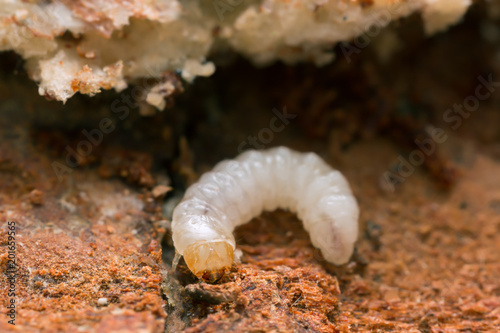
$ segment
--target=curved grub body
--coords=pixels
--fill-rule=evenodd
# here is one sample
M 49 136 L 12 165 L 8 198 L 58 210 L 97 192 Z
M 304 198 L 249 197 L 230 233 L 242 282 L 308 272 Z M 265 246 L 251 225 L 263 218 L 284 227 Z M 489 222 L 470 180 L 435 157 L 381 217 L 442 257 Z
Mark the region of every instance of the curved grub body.
M 204 174 L 199 181 L 188 188 L 182 201 L 174 210 L 172 228 L 174 245 L 178 253 L 184 256 L 186 262 L 191 271 L 200 278 L 211 281 L 218 280 L 232 265 L 235 246 L 233 231 L 237 226 L 245 223 L 265 210 L 272 211 L 278 208 L 287 209 L 297 214 L 309 234 L 313 245 L 320 249 L 326 260 L 338 265 L 346 263 L 351 255 L 358 231 L 359 208 L 346 180 L 340 172 L 333 169 L 314 153 L 299 153 L 282 146 L 262 151 L 247 151 L 233 160 L 226 160 L 217 164 L 212 171 Z

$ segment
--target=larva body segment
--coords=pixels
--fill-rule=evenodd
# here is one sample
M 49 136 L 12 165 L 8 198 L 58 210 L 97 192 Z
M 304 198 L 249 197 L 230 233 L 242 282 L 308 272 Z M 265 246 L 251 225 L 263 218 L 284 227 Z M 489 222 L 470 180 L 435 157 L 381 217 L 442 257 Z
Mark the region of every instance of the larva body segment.
M 247 151 L 233 160 L 223 161 L 216 165 L 212 171 L 205 174 L 187 190 L 184 199 L 174 210 L 172 228 L 174 245 L 178 253 L 184 256 L 186 262 L 191 271 L 200 278 L 213 282 L 222 276 L 232 265 L 235 246 L 233 231 L 235 227 L 247 222 L 253 217 L 258 216 L 263 210 L 288 209 L 297 214 L 310 234 L 313 245 L 321 250 L 326 260 L 335 264 L 343 264 L 347 262 L 352 253 L 358 230 L 359 208 L 346 180 L 340 172 L 333 169 L 314 153 L 298 153 L 283 146 L 262 151 Z

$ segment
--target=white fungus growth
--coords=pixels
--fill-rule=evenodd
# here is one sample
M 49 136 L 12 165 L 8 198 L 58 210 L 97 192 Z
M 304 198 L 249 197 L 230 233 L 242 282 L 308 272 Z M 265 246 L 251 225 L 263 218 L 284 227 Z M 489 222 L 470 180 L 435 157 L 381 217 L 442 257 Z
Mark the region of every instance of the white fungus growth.
M 162 110 L 165 106 L 161 99 L 170 94 L 162 88 L 165 81 L 161 78 L 165 72 L 180 72 L 184 79 L 190 81 L 197 76 L 209 76 L 215 71 L 215 65 L 205 60 L 214 53 L 226 53 L 228 48 L 262 66 L 278 60 L 291 64 L 301 61 L 311 61 L 318 65 L 324 65 L 334 60 L 335 54 L 331 49 L 338 42 L 356 40 L 363 44 L 372 40 L 375 46 L 379 41 L 375 37 L 389 23 L 418 12 L 422 13 L 425 31 L 429 34 L 442 31 L 459 20 L 474 1 L 468 0 L 305 0 L 215 0 L 211 1 L 191 0 L 130 0 L 126 1 L 96 0 L 80 1 L 0 0 L 0 51 L 12 50 L 24 58 L 27 72 L 33 80 L 39 82 L 39 94 L 65 102 L 77 93 L 92 95 L 111 88 L 121 91 L 134 82 L 149 95 L 146 102 Z M 499 0 L 484 1 L 488 13 L 493 19 L 500 14 Z M 357 47 L 343 53 L 347 58 L 361 50 Z M 149 78 L 148 83 L 139 83 L 143 78 Z M 69 41 L 67 35 L 76 36 Z
M 325 259 L 333 264 L 344 264 L 350 259 L 357 236 L 359 211 L 357 203 L 344 176 L 338 171 L 333 169 L 314 153 L 298 153 L 283 146 L 263 151 L 248 151 L 240 155 L 236 159 L 222 161 L 210 172 L 206 173 L 186 191 L 183 201 L 175 208 L 173 215 L 172 228 L 174 245 L 178 254 L 182 255 L 191 271 L 200 278 L 213 282 L 220 278 L 232 265 L 235 246 L 233 231 L 236 227 L 247 222 L 264 210 L 272 211 L 278 208 L 287 209 L 297 214 L 302 221 L 305 229 L 309 232 L 312 244 L 320 249 Z

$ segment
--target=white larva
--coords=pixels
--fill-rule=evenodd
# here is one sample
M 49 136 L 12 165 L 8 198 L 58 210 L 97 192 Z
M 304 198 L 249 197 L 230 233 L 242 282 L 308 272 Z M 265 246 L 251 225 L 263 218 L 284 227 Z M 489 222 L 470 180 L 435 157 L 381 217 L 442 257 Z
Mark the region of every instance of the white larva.
M 313 245 L 320 249 L 325 259 L 334 264 L 344 264 L 350 259 L 357 236 L 359 211 L 357 203 L 344 176 L 338 171 L 333 169 L 314 153 L 299 153 L 283 146 L 262 151 L 246 151 L 233 160 L 226 160 L 217 164 L 212 171 L 204 174 L 199 181 L 188 188 L 182 201 L 175 209 L 173 214 L 172 229 L 174 245 L 178 254 L 183 255 L 190 270 L 198 277 L 212 282 L 220 278 L 232 265 L 235 246 L 233 231 L 235 227 L 245 223 L 265 210 L 272 211 L 278 208 L 287 209 L 297 214 L 310 236 Z

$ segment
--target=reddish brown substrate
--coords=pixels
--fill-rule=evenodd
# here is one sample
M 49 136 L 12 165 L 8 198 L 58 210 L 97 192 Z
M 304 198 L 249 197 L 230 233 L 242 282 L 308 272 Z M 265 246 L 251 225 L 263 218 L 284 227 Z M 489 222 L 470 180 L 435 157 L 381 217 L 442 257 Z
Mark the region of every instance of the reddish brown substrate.
M 269 331 L 280 332 L 500 332 L 500 91 L 493 94 L 455 128 L 442 118 L 445 111 L 474 93 L 480 75 L 500 80 L 496 45 L 481 39 L 486 13 L 479 7 L 469 15 L 464 24 L 431 39 L 424 39 L 418 18 L 413 17 L 397 30 L 403 47 L 388 65 L 379 62 L 371 47 L 365 48 L 351 66 L 342 58 L 327 68 L 277 66 L 258 70 L 240 61 L 226 70 L 222 65 L 213 78 L 198 81 L 178 98 L 176 108 L 142 118 L 136 108 L 123 120 L 108 112 L 117 96 L 109 92 L 92 99 L 73 99 L 64 106 L 42 100 L 31 83 L 23 83 L 19 76 L 1 74 L 0 92 L 0 306 L 4 313 L 7 301 L 7 221 L 16 221 L 16 257 L 20 265 L 16 304 L 16 327 L 9 325 L 5 316 L 0 319 L 0 331 L 45 332 L 179 332 Z M 175 273 L 169 268 L 174 254 L 167 215 L 185 187 L 223 158 L 236 156 L 239 144 L 269 126 L 274 107 L 281 112 L 286 104 L 289 113 L 298 115 L 265 146 L 285 145 L 303 151 L 315 151 L 347 176 L 361 207 L 360 232 L 356 253 L 348 264 L 340 268 L 325 262 L 294 215 L 284 212 L 265 213 L 236 231 L 237 248 L 242 251 L 241 261 L 218 285 L 199 283 L 182 262 Z M 448 136 L 422 164 L 399 179 L 392 192 L 382 176 L 387 172 L 397 173 L 398 162 L 416 150 L 415 139 L 428 139 L 424 130 L 430 126 L 442 128 Z M 103 117 L 111 117 L 117 127 L 59 181 L 51 163 L 65 163 L 67 145 L 74 149 L 85 138 L 80 131 L 95 129 Z M 6 72 L 16 60 L 5 56 L 5 68 Z

